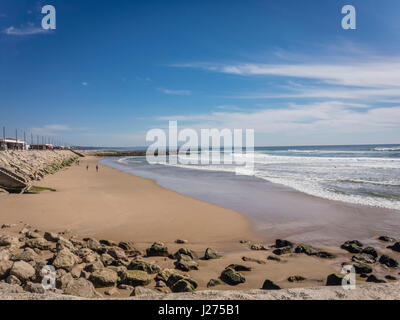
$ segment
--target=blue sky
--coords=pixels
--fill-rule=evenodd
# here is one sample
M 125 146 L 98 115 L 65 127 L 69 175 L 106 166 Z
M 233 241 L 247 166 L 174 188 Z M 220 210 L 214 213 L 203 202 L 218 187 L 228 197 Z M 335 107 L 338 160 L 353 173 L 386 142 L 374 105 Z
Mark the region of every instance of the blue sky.
M 399 0 L 362 0 L 341 1 L 337 0 L 225 1 L 161 1 L 84 0 L 52 1 L 2 0 L 0 6 L 0 126 L 6 125 L 10 137 L 16 131 L 51 136 L 73 144 L 99 146 L 144 146 L 147 129 L 167 127 L 169 119 L 176 120 L 181 128 L 254 128 L 256 145 L 301 145 L 326 144 L 399 143 L 400 131 L 400 11 Z M 41 30 L 41 7 L 47 4 L 54 5 L 57 11 L 57 29 L 50 31 Z M 341 29 L 341 7 L 350 3 L 357 9 L 357 30 Z

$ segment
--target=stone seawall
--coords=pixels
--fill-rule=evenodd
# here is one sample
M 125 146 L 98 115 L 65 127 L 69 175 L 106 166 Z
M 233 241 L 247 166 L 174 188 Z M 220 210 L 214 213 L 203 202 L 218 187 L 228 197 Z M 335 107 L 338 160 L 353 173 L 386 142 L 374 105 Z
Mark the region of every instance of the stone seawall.
M 53 173 L 60 169 L 73 163 L 79 156 L 73 152 L 68 150 L 58 150 L 36 151 L 31 150 L 27 151 L 0 151 L 0 188 L 4 189 L 10 192 L 21 192 L 32 185 L 33 181 L 39 180 L 47 174 Z

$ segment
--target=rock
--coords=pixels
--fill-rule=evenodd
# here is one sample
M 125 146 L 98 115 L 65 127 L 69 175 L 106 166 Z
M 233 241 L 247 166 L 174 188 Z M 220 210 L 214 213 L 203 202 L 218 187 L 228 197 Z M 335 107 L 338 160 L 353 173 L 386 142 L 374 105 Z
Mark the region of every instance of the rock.
M 29 248 L 25 248 L 25 249 L 22 253 L 14 254 L 12 255 L 10 259 L 13 261 L 16 261 L 21 260 L 27 262 L 31 261 L 35 261 L 39 259 L 39 256 L 33 249 Z
M 284 254 L 291 253 L 292 249 L 292 247 L 291 246 L 287 246 L 285 247 L 281 247 L 274 250 L 273 251 L 274 254 L 276 255 L 280 255 Z
M 235 270 L 236 271 L 250 271 L 253 269 L 250 267 L 238 264 L 231 264 L 225 268 L 231 268 Z
M 53 262 L 53 266 L 56 268 L 61 268 L 70 271 L 74 266 L 76 264 L 79 262 L 79 258 L 75 255 L 74 255 L 69 249 L 65 248 L 58 252 Z
M 294 275 L 296 276 L 290 276 L 288 279 L 289 282 L 300 282 L 305 280 L 307 279 L 303 277 L 298 275 Z
M 4 278 L 8 277 L 10 271 L 12 266 L 13 266 L 13 262 L 8 260 L 2 260 L 4 261 L 0 261 L 0 280 Z
M 166 283 L 171 275 L 177 273 L 176 270 L 170 269 L 164 269 L 157 274 L 155 278 L 156 281 L 162 281 Z
M 84 268 L 85 271 L 90 272 L 94 272 L 96 271 L 104 268 L 104 266 L 102 262 L 98 260 L 96 260 L 96 261 L 90 264 L 87 264 Z
M 204 259 L 208 260 L 213 259 L 217 259 L 221 257 L 221 255 L 216 251 L 211 248 L 207 248 L 205 252 Z
M 105 246 L 117 246 L 117 243 L 111 240 L 102 240 L 98 241 L 101 242 L 99 243 Z
M 370 265 L 363 263 L 354 263 L 353 265 L 357 274 L 367 274 L 372 272 L 373 271 Z
M 107 266 L 112 265 L 112 264 L 114 260 L 114 258 L 110 255 L 106 253 L 105 253 L 101 255 L 100 259 L 103 263 L 103 264 Z
M 125 254 L 124 250 L 116 246 L 113 246 L 107 250 L 107 254 L 108 254 L 115 259 L 119 259 L 126 260 L 127 258 L 126 254 Z
M 138 256 L 142 254 L 140 250 L 139 250 L 135 247 L 133 242 L 127 241 L 121 241 L 120 243 L 119 241 L 118 247 L 119 247 L 125 251 L 126 255 L 127 255 L 130 257 L 134 257 Z
M 114 287 L 112 288 L 105 291 L 104 290 L 104 294 L 108 296 L 112 296 L 119 295 L 119 290 L 118 292 L 117 288 Z
M 187 276 L 182 275 L 174 271 L 172 272 L 168 278 L 167 282 L 166 283 L 169 288 L 174 292 L 187 292 L 192 291 L 198 287 L 198 285 L 196 281 Z M 183 280 L 191 286 L 188 286 L 184 283 L 180 283 L 180 284 L 176 286 L 176 284 Z
M 22 283 L 17 277 L 13 275 L 9 275 L 6 280 L 6 283 L 16 285 L 21 285 Z
M 372 264 L 376 262 L 376 260 L 372 255 L 366 254 L 360 254 L 352 257 L 352 261 L 357 262 L 363 263 L 367 263 Z
M 124 273 L 128 270 L 127 267 L 123 266 L 109 266 L 108 269 L 115 271 L 119 277 L 122 277 L 123 273 Z
M 242 259 L 244 261 L 254 262 L 260 264 L 266 264 L 266 262 L 262 260 L 257 259 L 249 257 L 243 256 Z
M 39 233 L 32 231 L 28 231 L 25 235 L 27 238 L 32 239 L 42 238 L 42 237 Z
M 71 273 L 65 273 L 56 278 L 56 287 L 60 289 L 65 289 L 68 285 L 68 284 L 74 280 L 74 278 Z M 62 268 L 61 270 L 63 270 Z
M 138 270 L 127 270 L 122 276 L 120 281 L 124 284 L 130 285 L 135 287 L 136 286 L 145 286 L 149 284 L 150 284 L 151 280 L 152 280 L 148 273 L 144 271 Z
M 140 260 L 132 260 L 130 264 L 127 266 L 128 270 L 139 270 L 144 271 L 150 274 L 154 274 L 159 272 L 161 269 L 158 265 Z
M 185 244 L 189 242 L 186 240 L 181 239 L 177 239 L 176 241 L 175 239 L 175 243 L 180 244 Z
M 176 262 L 175 263 L 176 268 L 183 271 L 198 270 L 198 263 L 193 260 L 189 259 L 181 259 Z
M 42 294 L 46 293 L 46 291 L 43 287 L 41 283 L 35 283 L 29 282 L 24 286 L 24 290 L 33 293 L 38 294 Z
M 353 242 L 358 240 L 356 240 L 352 241 L 348 241 L 341 245 L 341 248 L 351 253 L 360 253 L 362 252 L 362 248 L 356 243 L 361 243 L 359 242 Z
M 385 278 L 389 280 L 396 281 L 397 279 L 397 278 L 391 275 L 386 275 Z
M 386 255 L 382 255 L 379 260 L 379 263 L 386 265 L 387 267 L 394 268 L 398 267 L 398 262 L 394 259 Z
M 295 248 L 294 252 L 297 253 L 304 253 L 308 255 L 316 255 L 318 251 L 309 245 L 304 244 L 300 244 Z
M 376 259 L 378 256 L 378 254 L 376 250 L 372 247 L 365 247 L 367 248 L 363 248 L 361 252 L 363 254 L 368 254 L 372 256 Z
M 271 260 L 279 262 L 281 261 L 281 258 L 277 257 L 278 256 L 269 255 L 267 258 L 267 260 Z
M 91 238 L 84 238 L 86 239 L 82 239 L 85 241 L 88 248 L 94 251 L 101 249 L 101 245 L 100 242 L 95 239 Z
M 35 269 L 28 263 L 24 261 L 16 261 L 11 268 L 9 273 L 12 275 L 16 276 L 17 278 L 23 282 L 25 282 L 31 278 L 35 277 Z
M 391 246 L 386 247 L 389 248 L 394 251 L 399 252 L 400 252 L 400 242 L 397 242 L 395 243 Z
M 10 259 L 10 255 L 11 255 L 9 250 L 7 249 L 1 249 L 0 252 L 0 261 L 8 260 Z
M 75 251 L 75 248 L 73 244 L 68 240 L 62 237 L 60 237 L 56 245 L 57 252 L 65 248 L 73 252 Z
M 171 288 L 172 292 L 176 292 L 174 293 L 181 292 L 194 292 L 195 290 L 195 289 L 191 282 L 190 282 L 185 279 L 181 279 L 172 285 Z
M 165 257 L 169 256 L 168 248 L 162 243 L 159 243 L 155 242 L 151 247 L 146 250 L 146 255 L 149 256 L 165 256 Z
M 238 272 L 231 268 L 227 268 L 222 272 L 220 277 L 222 281 L 232 286 L 237 285 L 246 281 L 245 277 L 239 272 Z
M 0 246 L 15 246 L 19 244 L 19 242 L 18 238 L 8 235 L 4 235 L 0 236 Z
M 252 244 L 250 247 L 251 250 L 259 251 L 260 250 L 268 250 L 270 249 L 266 246 L 262 244 Z
M 182 256 L 186 256 L 192 259 L 194 258 L 193 255 L 192 251 L 188 249 L 184 248 L 180 248 L 172 257 L 175 259 L 182 259 Z
M 278 248 L 289 247 L 293 247 L 293 243 L 287 240 L 277 239 L 276 239 L 275 243 L 275 247 Z
M 134 288 L 135 287 L 124 284 L 120 284 L 119 283 L 118 288 L 122 290 L 126 290 L 130 291 L 134 289 Z
M 316 256 L 320 258 L 331 259 L 337 258 L 336 257 L 336 255 L 329 252 L 324 251 L 320 251 L 316 253 Z
M 43 238 L 34 238 L 26 241 L 25 244 L 26 246 L 31 248 L 34 249 L 36 248 L 40 250 L 49 250 L 51 247 L 50 243 L 48 241 Z
M 92 283 L 89 281 L 83 278 L 78 278 L 80 279 L 75 279 L 71 281 L 63 291 L 65 294 L 82 297 L 87 298 L 95 298 L 101 297 L 96 291 Z
M 138 286 L 134 288 L 130 296 L 145 296 L 149 295 L 158 294 L 157 292 L 148 288 L 143 287 L 139 286 Z
M 8 294 L 23 293 L 24 291 L 22 287 L 18 285 L 13 285 L 2 282 L 0 282 L 0 292 L 3 294 Z
M 76 255 L 83 259 L 88 256 L 96 254 L 90 249 L 85 247 L 84 248 L 80 248 L 77 252 Z
M 374 275 L 370 275 L 366 280 L 366 282 L 382 283 L 386 283 L 386 281 L 381 279 L 379 279 Z
M 90 275 L 89 279 L 93 284 L 96 288 L 107 287 L 113 286 L 117 283 L 118 279 L 118 275 L 115 271 L 108 269 L 104 268 L 106 269 L 101 269 L 97 270 Z
M 397 241 L 393 238 L 388 236 L 381 236 L 377 239 L 385 242 L 392 242 Z
M 222 284 L 220 280 L 216 279 L 210 279 L 208 283 L 207 284 L 207 288 L 214 287 L 218 285 L 221 285 Z
M 267 280 L 264 281 L 262 288 L 264 290 L 277 290 L 282 289 L 272 281 L 267 279 Z
M 326 286 L 340 286 L 342 285 L 342 281 L 345 275 L 346 274 L 331 274 L 327 277 Z

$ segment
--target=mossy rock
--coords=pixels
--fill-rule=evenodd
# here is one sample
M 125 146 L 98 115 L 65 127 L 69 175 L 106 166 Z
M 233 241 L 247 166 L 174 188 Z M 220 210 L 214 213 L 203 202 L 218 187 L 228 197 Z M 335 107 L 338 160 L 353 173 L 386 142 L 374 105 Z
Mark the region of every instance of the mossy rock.
M 245 277 L 239 272 L 238 272 L 231 268 L 227 268 L 222 272 L 220 277 L 222 281 L 232 286 L 237 285 L 246 281 Z
M 306 244 L 300 244 L 295 248 L 294 252 L 297 253 L 303 253 L 309 255 L 316 255 L 318 251 L 311 246 Z
M 367 247 L 362 249 L 361 253 L 370 255 L 374 257 L 376 259 L 378 256 L 378 254 L 376 250 L 372 247 Z
M 226 268 L 231 268 L 235 270 L 236 271 L 250 271 L 253 269 L 250 267 L 238 264 L 232 264 L 225 268 L 228 269 Z
M 96 288 L 106 287 L 110 287 L 115 285 L 117 283 L 118 279 L 118 274 L 114 270 L 108 269 L 100 269 L 95 271 L 90 275 L 89 279 L 93 284 Z
M 145 286 L 151 283 L 152 278 L 151 278 L 147 272 L 139 270 L 126 270 L 122 275 L 121 283 L 133 286 Z
M 195 261 L 187 258 L 185 259 L 181 259 L 175 263 L 176 268 L 180 270 L 188 272 L 188 271 L 193 270 L 198 270 L 198 263 Z M 184 254 L 183 256 L 185 256 Z M 188 257 L 187 255 L 186 257 Z
M 128 266 L 128 270 L 139 270 L 144 271 L 150 274 L 154 274 L 160 272 L 161 268 L 158 265 L 144 261 L 138 260 L 132 260 Z
M 275 247 L 277 248 L 288 247 L 293 247 L 293 243 L 291 241 L 280 239 L 276 239 L 275 243 Z
M 192 259 L 194 258 L 192 251 L 188 249 L 184 248 L 180 248 L 174 255 L 172 255 L 173 258 L 178 260 L 183 258 L 182 257 L 183 255 L 185 260 L 187 257 L 191 257 L 189 258 Z
M 171 291 L 175 293 L 182 292 L 193 292 L 195 291 L 195 287 L 193 286 L 191 282 L 190 282 L 185 279 L 182 279 L 178 281 L 171 286 Z
M 149 256 L 165 256 L 165 257 L 169 256 L 168 248 L 162 243 L 155 242 L 152 246 L 146 250 L 146 255 Z
M 267 260 L 270 260 L 280 262 L 281 260 L 282 259 L 276 256 L 270 255 L 267 257 Z
M 341 286 L 342 284 L 343 279 L 345 276 L 345 274 L 331 274 L 327 277 L 326 286 Z
M 362 250 L 361 246 L 360 246 L 355 243 L 351 243 L 347 242 L 343 244 L 342 243 L 341 248 L 351 253 L 361 253 L 362 251 Z
M 372 273 L 372 271 L 373 271 L 371 266 L 367 264 L 363 263 L 357 263 L 353 264 L 355 271 L 357 274 L 365 274 Z
M 320 258 L 331 259 L 337 258 L 336 257 L 336 255 L 329 252 L 324 251 L 321 251 L 317 252 L 316 256 Z
M 167 282 L 166 283 L 168 287 L 172 289 L 173 287 L 178 281 L 183 280 L 184 280 L 190 283 L 193 288 L 195 289 L 198 287 L 198 283 L 194 280 L 189 277 L 182 275 L 176 272 L 177 273 L 172 273 L 168 278 Z
M 282 289 L 272 281 L 267 279 L 266 279 L 263 284 L 262 289 L 265 290 L 277 290 Z
M 394 243 L 392 246 L 388 246 L 388 248 L 394 251 L 399 252 L 400 252 L 400 242 L 398 242 Z

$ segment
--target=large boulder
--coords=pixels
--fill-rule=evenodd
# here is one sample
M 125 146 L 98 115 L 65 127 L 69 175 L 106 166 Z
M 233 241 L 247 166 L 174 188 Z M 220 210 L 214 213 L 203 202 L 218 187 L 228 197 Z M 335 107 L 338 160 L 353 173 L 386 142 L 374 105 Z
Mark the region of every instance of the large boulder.
M 386 255 L 382 255 L 379 260 L 379 263 L 386 265 L 387 267 L 394 268 L 398 267 L 399 263 L 394 259 Z
M 175 264 L 176 268 L 183 271 L 198 270 L 198 263 L 195 261 L 194 260 L 181 258 L 181 259 L 176 262 Z
M 90 275 L 89 280 L 93 283 L 96 288 L 101 287 L 108 287 L 113 286 L 117 283 L 118 279 L 118 273 L 110 269 L 106 269 L 101 269 L 97 270 Z
M 135 257 L 142 254 L 141 251 L 136 248 L 133 242 L 129 241 L 121 241 L 120 243 L 119 241 L 118 247 L 124 250 L 127 256 L 131 257 Z
M 222 281 L 232 286 L 237 285 L 246 281 L 245 277 L 239 272 L 231 268 L 227 268 L 221 273 L 220 277 Z
M 127 258 L 127 257 L 123 249 L 120 248 L 115 246 L 111 246 L 113 247 L 108 248 L 107 253 L 115 259 L 126 260 Z
M 61 268 L 66 270 L 69 271 L 79 262 L 79 258 L 75 255 L 69 250 L 69 249 L 65 248 L 60 251 L 57 254 L 53 262 L 53 266 L 56 268 Z
M 140 260 L 132 260 L 128 266 L 127 269 L 130 270 L 139 270 L 144 271 L 150 274 L 154 274 L 160 272 L 161 268 L 157 265 L 156 264 Z
M 366 254 L 360 254 L 352 257 L 352 261 L 361 263 L 365 263 L 372 264 L 376 262 L 376 260 L 372 255 Z
M 218 252 L 211 248 L 207 248 L 205 252 L 204 259 L 208 260 L 213 259 L 217 259 L 221 257 L 221 256 Z
M 87 298 L 96 298 L 101 297 L 96 291 L 92 283 L 89 281 L 83 278 L 78 278 L 80 279 L 75 279 L 68 283 L 68 284 L 64 290 L 63 290 L 65 294 Z
M 28 263 L 24 261 L 17 261 L 13 263 L 13 265 L 10 270 L 10 275 L 13 275 L 23 282 L 25 282 L 35 276 L 35 269 Z
M 170 288 L 172 292 L 192 292 L 196 289 L 198 285 L 196 281 L 190 278 L 191 277 L 184 276 L 178 273 L 172 273 L 169 277 L 166 283 L 169 288 Z
M 133 286 L 145 286 L 151 283 L 152 278 L 151 277 L 147 272 L 139 270 L 126 270 L 122 275 L 121 279 L 121 283 Z
M 173 258 L 178 260 L 182 258 L 183 255 L 185 257 L 183 258 L 190 257 L 191 260 L 192 259 L 194 258 L 192 251 L 186 248 L 181 248 L 172 256 Z

